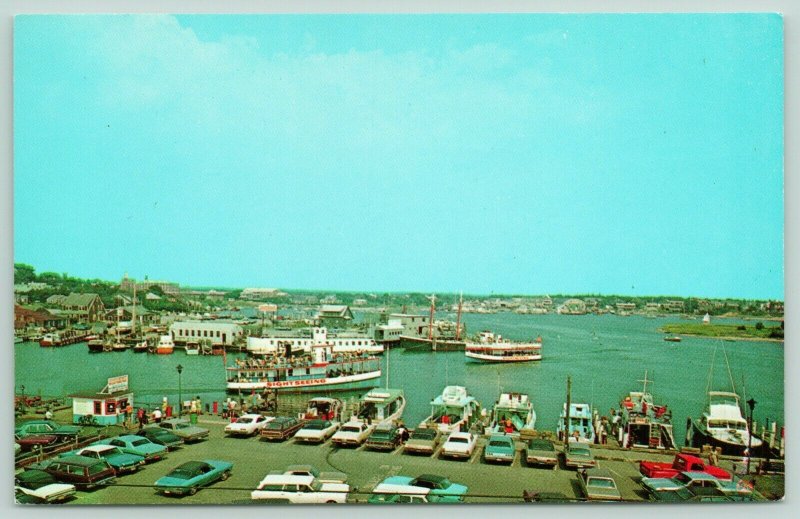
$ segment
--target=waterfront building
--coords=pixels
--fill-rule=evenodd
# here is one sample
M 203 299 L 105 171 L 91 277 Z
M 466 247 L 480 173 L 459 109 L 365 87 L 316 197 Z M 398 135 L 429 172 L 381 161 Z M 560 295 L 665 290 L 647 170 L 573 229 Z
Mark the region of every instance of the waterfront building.
M 246 288 L 242 290 L 240 295 L 240 299 L 257 300 L 280 296 L 285 295 L 277 289 L 273 288 Z
M 398 321 L 403 328 L 401 335 L 412 337 L 427 337 L 430 323 L 430 319 L 429 315 L 394 313 L 389 315 L 389 320 L 393 320 Z
M 110 425 L 123 424 L 125 417 L 125 410 L 129 403 L 132 407 L 134 403 L 134 394 L 128 389 L 128 375 L 109 378 L 106 386 L 100 392 L 82 392 L 69 395 L 72 400 L 73 412 L 73 423 L 79 423 L 86 416 L 92 417 L 100 425 Z
M 14 326 L 15 330 L 21 330 L 33 327 L 48 329 L 59 328 L 64 328 L 67 324 L 68 320 L 62 316 L 56 315 L 43 308 L 39 309 L 30 309 L 19 305 L 15 305 L 14 312 Z
M 75 319 L 87 322 L 94 322 L 102 319 L 105 313 L 105 307 L 98 294 L 91 293 L 71 293 L 60 303 L 60 307 L 64 310 L 66 314 Z
M 636 304 L 631 302 L 619 302 L 615 304 L 618 312 L 624 313 L 628 313 L 633 312 L 636 308 Z
M 664 302 L 663 306 L 667 311 L 680 313 L 684 311 L 684 301 L 680 300 L 669 300 Z
M 376 325 L 374 329 L 374 337 L 375 341 L 384 343 L 387 342 L 399 342 L 405 328 L 399 319 L 389 319 L 388 323 Z
M 173 340 L 181 342 L 190 341 L 198 341 L 202 339 L 208 339 L 212 344 L 231 345 L 235 339 L 243 335 L 243 329 L 239 324 L 215 321 L 175 321 L 169 328 L 169 332 Z
M 114 322 L 119 321 L 130 322 L 133 318 L 133 305 L 126 305 L 107 311 L 105 315 L 105 320 L 109 322 Z M 157 323 L 158 315 L 148 310 L 143 305 L 136 305 L 135 310 L 138 326 L 146 326 Z
M 49 305 L 60 307 L 66 298 L 67 296 L 60 294 L 55 294 L 48 297 L 45 302 Z
M 316 317 L 316 319 L 320 326 L 334 328 L 342 328 L 347 326 L 353 319 L 353 314 L 347 305 L 323 305 L 320 309 Z

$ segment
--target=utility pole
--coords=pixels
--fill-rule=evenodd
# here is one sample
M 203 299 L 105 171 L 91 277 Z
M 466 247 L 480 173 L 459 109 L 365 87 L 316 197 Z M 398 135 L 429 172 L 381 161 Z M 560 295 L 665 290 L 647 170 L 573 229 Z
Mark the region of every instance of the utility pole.
M 568 443 L 570 435 L 570 424 L 571 420 L 570 416 L 571 400 L 571 378 L 568 374 L 567 379 L 567 386 L 566 405 L 564 435 L 564 439 L 565 444 Z

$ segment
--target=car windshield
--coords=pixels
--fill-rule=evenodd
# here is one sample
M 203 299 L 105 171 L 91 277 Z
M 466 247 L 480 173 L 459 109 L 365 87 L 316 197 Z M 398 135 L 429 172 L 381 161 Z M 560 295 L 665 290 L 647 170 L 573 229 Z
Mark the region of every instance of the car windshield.
M 255 420 L 253 418 L 249 417 L 242 417 L 238 419 L 236 423 L 245 424 L 251 423 Z
M 329 422 L 319 421 L 312 421 L 308 423 L 307 423 L 304 428 L 306 429 L 315 430 L 321 430 L 326 428 L 329 426 Z
M 493 440 L 489 442 L 489 445 L 495 447 L 508 447 L 510 446 L 510 442 L 501 440 Z
M 360 427 L 356 426 L 346 426 L 341 428 L 343 432 L 352 433 L 360 433 L 361 431 Z
M 411 438 L 417 439 L 428 440 L 435 438 L 436 434 L 436 431 L 429 429 L 419 429 L 412 432 Z
M 555 449 L 552 443 L 534 440 L 532 440 L 529 445 L 530 449 L 546 451 L 554 451 Z
M 607 488 L 611 489 L 616 488 L 614 481 L 609 479 L 603 478 L 596 478 L 590 477 L 588 481 L 587 485 L 598 488 Z
M 590 450 L 586 448 L 580 447 L 570 447 L 568 452 L 572 455 L 583 456 L 589 456 L 590 454 Z
M 149 444 L 151 443 L 148 439 L 144 438 L 142 438 L 142 439 L 131 442 L 132 446 L 136 447 Z
M 468 439 L 463 437 L 452 437 L 447 441 L 450 443 L 469 443 Z

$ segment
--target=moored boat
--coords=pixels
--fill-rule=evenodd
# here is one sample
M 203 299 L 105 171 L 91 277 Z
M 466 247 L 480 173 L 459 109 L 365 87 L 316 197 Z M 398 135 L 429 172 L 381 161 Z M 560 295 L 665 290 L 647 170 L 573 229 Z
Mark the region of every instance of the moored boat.
M 623 432 L 622 439 L 622 446 L 629 448 L 635 447 L 639 448 L 672 449 L 676 448 L 671 419 L 671 412 L 666 405 L 655 404 L 652 394 L 647 391 L 648 381 L 646 371 L 642 391 L 631 391 L 620 403 L 620 426 Z
M 144 353 L 148 351 L 149 346 L 147 341 L 146 340 L 142 340 L 138 342 L 132 348 L 135 353 Z
M 690 425 L 687 431 L 687 440 L 693 447 L 701 447 L 707 445 L 721 448 L 722 454 L 742 456 L 748 448 L 751 455 L 755 455 L 763 450 L 764 445 L 761 439 L 751 435 L 748 425 L 742 413 L 738 394 L 734 392 L 709 391 L 707 409 L 699 419 L 690 420 Z
M 681 342 L 682 340 L 682 338 L 678 336 L 666 336 L 662 339 L 665 341 L 670 342 Z
M 185 351 L 187 355 L 199 355 L 200 351 L 200 344 L 195 341 L 191 341 L 186 343 L 185 347 Z
M 364 353 L 333 353 L 331 345 L 318 345 L 313 348 L 314 354 L 303 353 L 295 354 L 290 350 L 288 355 L 275 355 L 259 358 L 237 359 L 234 365 L 227 367 L 227 390 L 232 391 L 248 391 L 262 389 L 276 389 L 286 392 L 297 392 L 316 391 L 321 389 L 332 390 L 365 389 L 375 387 L 377 379 L 381 376 L 380 358 Z
M 500 335 L 495 336 L 491 331 L 482 331 L 477 342 L 466 342 L 465 355 L 468 359 L 480 362 L 492 363 L 497 362 L 525 362 L 542 360 L 542 340 L 541 336 L 529 343 L 519 343 L 508 341 Z
M 341 421 L 341 415 L 343 411 L 343 405 L 342 401 L 336 398 L 322 397 L 317 397 L 309 400 L 307 406 L 306 411 L 298 417 L 304 420 L 326 420 L 334 422 Z
M 99 339 L 88 340 L 87 345 L 89 353 L 94 353 L 103 352 L 104 350 L 105 340 L 97 338 Z
M 374 339 L 362 335 L 329 333 L 325 327 L 314 327 L 309 335 L 294 334 L 285 331 L 278 334 L 266 337 L 248 337 L 246 349 L 250 354 L 257 355 L 277 354 L 289 349 L 293 352 L 313 353 L 314 347 L 327 345 L 332 347 L 333 353 L 368 353 L 375 354 L 384 352 L 384 346 L 376 343 Z
M 595 439 L 595 432 L 593 422 L 592 409 L 590 405 L 581 403 L 571 403 L 569 409 L 569 427 L 565 435 L 565 426 L 567 411 L 567 406 L 565 402 L 562 410 L 557 428 L 558 436 L 564 440 L 575 441 L 581 443 L 594 443 Z
M 86 340 L 90 333 L 88 330 L 63 330 L 58 332 L 48 333 L 43 336 L 39 342 L 40 346 L 45 347 L 52 347 L 65 346 Z
M 362 397 L 359 402 L 357 411 L 351 418 L 349 422 L 360 421 L 373 425 L 381 426 L 393 424 L 400 420 L 404 411 L 406 405 L 406 401 L 403 390 L 397 389 L 384 389 L 380 388 L 371 390 Z
M 161 335 L 156 349 L 156 354 L 172 354 L 174 349 L 174 344 L 171 335 Z
M 486 434 L 503 434 L 518 437 L 523 430 L 535 430 L 536 414 L 528 394 L 516 393 L 512 392 L 510 393 L 502 393 L 492 409 L 490 424 L 485 431 Z
M 445 435 L 456 431 L 469 431 L 471 426 L 480 418 L 480 404 L 475 398 L 469 395 L 466 388 L 461 386 L 446 386 L 441 395 L 436 396 L 431 402 L 431 414 L 420 423 L 419 427 L 437 429 Z

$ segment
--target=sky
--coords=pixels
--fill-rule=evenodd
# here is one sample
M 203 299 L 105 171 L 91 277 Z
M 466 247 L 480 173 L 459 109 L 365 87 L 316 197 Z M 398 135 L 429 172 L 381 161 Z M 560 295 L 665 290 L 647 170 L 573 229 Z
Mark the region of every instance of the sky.
M 38 269 L 111 280 L 130 277 L 176 281 L 183 285 L 390 292 L 401 291 L 534 294 L 578 293 L 783 299 L 783 21 L 777 14 L 714 15 L 523 15 L 17 16 L 14 25 L 14 259 Z

